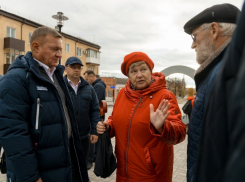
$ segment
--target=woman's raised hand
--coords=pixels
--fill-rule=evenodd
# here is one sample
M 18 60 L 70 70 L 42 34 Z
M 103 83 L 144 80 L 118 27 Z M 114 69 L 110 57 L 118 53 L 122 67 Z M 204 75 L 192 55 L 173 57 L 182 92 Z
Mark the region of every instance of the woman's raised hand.
M 160 134 L 162 133 L 162 129 L 165 121 L 168 116 L 170 113 L 170 111 L 167 111 L 170 105 L 170 103 L 168 103 L 168 100 L 163 99 L 159 105 L 155 112 L 154 111 L 154 107 L 151 103 L 150 106 L 150 120 L 152 124 Z
M 109 124 L 107 122 L 103 122 L 103 124 L 100 120 L 97 124 L 97 133 L 99 134 L 103 134 L 105 131 L 106 126 L 109 130 Z

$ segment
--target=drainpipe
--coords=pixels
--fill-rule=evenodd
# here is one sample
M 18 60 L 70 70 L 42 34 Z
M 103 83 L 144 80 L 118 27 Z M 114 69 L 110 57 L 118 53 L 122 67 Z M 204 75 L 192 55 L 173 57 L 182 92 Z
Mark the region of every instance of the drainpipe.
M 21 26 L 21 41 L 22 39 L 22 33 L 23 25 L 25 24 L 26 20 L 27 19 L 23 19 Z
M 76 45 L 78 41 L 78 37 L 75 43 L 75 58 L 76 56 L 77 50 Z

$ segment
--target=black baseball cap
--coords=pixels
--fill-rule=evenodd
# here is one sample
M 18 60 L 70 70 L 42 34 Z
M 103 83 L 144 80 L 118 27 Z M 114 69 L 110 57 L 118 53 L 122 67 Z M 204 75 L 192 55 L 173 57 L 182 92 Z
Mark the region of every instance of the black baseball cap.
M 81 64 L 79 65 L 83 66 L 82 62 L 79 58 L 75 57 L 71 57 L 69 58 L 68 58 L 65 64 L 65 66 L 73 64 Z

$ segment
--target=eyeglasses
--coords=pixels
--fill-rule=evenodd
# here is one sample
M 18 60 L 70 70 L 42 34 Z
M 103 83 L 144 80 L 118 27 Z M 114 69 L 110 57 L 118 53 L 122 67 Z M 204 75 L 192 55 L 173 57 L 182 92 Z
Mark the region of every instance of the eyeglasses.
M 67 66 L 73 69 L 83 70 L 82 69 L 84 68 L 82 66 L 70 65 Z
M 206 27 L 202 29 L 197 31 L 192 34 L 191 35 L 192 40 L 193 38 L 193 42 L 194 42 L 196 41 L 196 37 L 197 33 L 202 31 L 210 27 Z

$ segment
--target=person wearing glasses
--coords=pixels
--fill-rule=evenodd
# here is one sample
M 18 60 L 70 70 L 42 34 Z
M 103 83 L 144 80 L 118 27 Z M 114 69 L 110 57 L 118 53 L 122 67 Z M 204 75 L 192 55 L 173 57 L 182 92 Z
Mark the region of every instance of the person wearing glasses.
M 199 141 L 202 129 L 202 121 L 204 120 L 206 108 L 214 84 L 213 84 L 222 64 L 223 56 L 228 46 L 231 41 L 231 38 L 236 27 L 236 22 L 237 16 L 240 11 L 238 8 L 230 4 L 219 4 L 208 8 L 198 14 L 187 22 L 184 26 L 184 31 L 188 34 L 190 34 L 193 40 L 191 48 L 196 50 L 196 60 L 200 67 L 196 70 L 194 78 L 196 86 L 196 97 L 192 111 L 189 124 L 188 133 L 187 160 L 187 182 L 193 182 L 196 168 L 196 160 L 198 151 Z
M 97 142 L 98 138 L 96 130 L 96 126 L 100 119 L 99 107 L 99 103 L 94 88 L 90 86 L 88 82 L 81 77 L 81 73 L 83 66 L 82 62 L 79 58 L 75 57 L 71 57 L 66 60 L 65 66 L 65 72 L 68 74 L 63 77 L 66 83 L 72 100 L 78 127 L 79 135 L 82 145 L 84 154 L 86 158 L 86 162 L 88 166 L 89 149 L 90 147 L 90 142 L 93 144 Z

